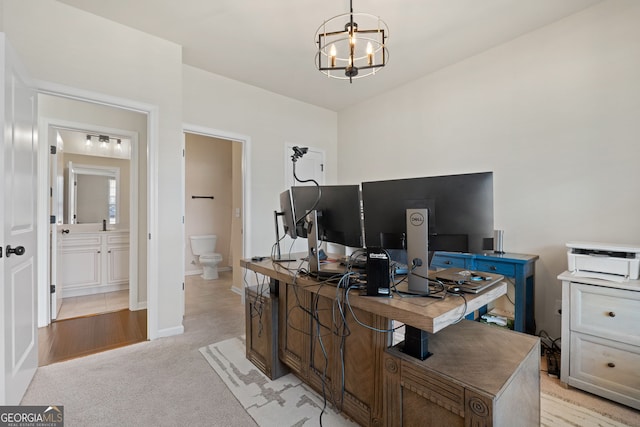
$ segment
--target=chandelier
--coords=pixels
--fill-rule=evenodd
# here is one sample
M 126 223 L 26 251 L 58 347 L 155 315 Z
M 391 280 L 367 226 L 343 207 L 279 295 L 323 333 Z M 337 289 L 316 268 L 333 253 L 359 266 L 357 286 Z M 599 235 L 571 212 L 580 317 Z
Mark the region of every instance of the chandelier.
M 350 0 L 350 12 L 336 16 L 325 21 L 316 31 L 315 38 L 318 49 L 316 55 L 316 66 L 319 71 L 331 78 L 352 80 L 372 75 L 387 64 L 389 55 L 385 42 L 389 34 L 389 29 L 385 22 L 377 16 L 369 14 L 353 12 L 352 0 Z M 360 21 L 360 25 L 356 20 Z

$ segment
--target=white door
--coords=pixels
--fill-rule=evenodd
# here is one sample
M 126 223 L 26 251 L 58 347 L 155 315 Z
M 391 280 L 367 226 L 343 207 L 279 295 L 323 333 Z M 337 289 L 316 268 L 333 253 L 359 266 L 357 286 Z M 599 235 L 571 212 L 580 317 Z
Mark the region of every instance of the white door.
M 37 176 L 36 97 L 4 35 L 0 33 L 0 58 L 4 63 L 0 71 L 3 75 L 2 112 L 0 119 L 4 131 L 0 139 L 0 151 L 2 155 L 0 170 L 3 177 L 3 186 L 0 192 L 0 220 L 2 227 L 0 234 L 0 244 L 3 248 L 0 264 L 3 286 L 0 296 L 1 309 L 0 332 L 3 348 L 0 356 L 2 362 L 0 405 L 18 405 L 37 368 L 38 361 L 37 340 L 37 293 L 36 220 Z

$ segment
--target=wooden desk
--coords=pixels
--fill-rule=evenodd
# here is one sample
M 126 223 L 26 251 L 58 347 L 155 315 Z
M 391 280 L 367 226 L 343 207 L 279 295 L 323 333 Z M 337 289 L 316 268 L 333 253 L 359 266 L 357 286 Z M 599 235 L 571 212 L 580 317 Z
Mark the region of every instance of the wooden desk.
M 501 296 L 506 294 L 507 284 L 501 281 L 502 276 L 495 275 L 496 285 L 479 294 L 465 294 L 466 305 L 461 297 L 449 296 L 443 300 L 431 298 L 372 297 L 361 295 L 356 291 L 349 292 L 349 302 L 352 307 L 367 311 L 373 312 L 380 316 L 407 324 L 430 333 L 435 333 Z M 335 298 L 336 292 L 336 284 L 322 283 L 314 278 L 303 275 L 295 276 L 288 266 L 296 266 L 300 263 L 275 263 L 270 260 L 255 262 L 247 260 L 241 260 L 240 265 L 251 270 L 265 275 L 276 281 L 288 283 L 294 283 L 307 291 L 324 297 Z
M 471 396 L 471 391 L 480 395 L 488 412 L 480 418 L 473 405 L 478 405 L 478 399 L 463 400 L 455 408 L 448 402 L 436 399 L 429 409 L 447 412 L 448 417 L 438 417 L 429 426 L 471 425 L 494 426 L 509 410 L 502 403 L 511 399 L 499 399 L 508 388 L 506 383 L 517 383 L 525 397 L 538 395 L 538 401 L 530 412 L 534 414 L 519 425 L 539 425 L 539 338 L 463 320 L 449 333 L 447 326 L 506 292 L 506 284 L 500 282 L 479 295 L 467 295 L 467 306 L 459 297 L 448 297 L 443 300 L 428 298 L 393 298 L 361 296 L 352 291 L 348 295 L 350 309 L 345 303 L 347 296 L 344 290 L 305 276 L 297 276 L 283 265 L 273 263 L 269 260 L 258 262 L 242 260 L 241 266 L 271 278 L 271 299 L 278 298 L 278 325 L 267 325 L 269 319 L 261 318 L 261 328 L 272 328 L 279 360 L 306 383 L 320 393 L 325 392 L 328 400 L 359 424 L 364 426 L 415 425 L 422 419 L 413 408 L 421 399 L 403 385 L 406 378 L 419 382 L 423 390 L 434 390 L 434 377 L 438 384 L 463 390 L 461 396 Z M 485 390 L 474 381 L 466 382 L 465 369 L 442 370 L 429 359 L 422 361 L 390 348 L 392 341 L 391 320 L 397 320 L 433 334 L 434 342 L 433 354 L 443 353 L 435 362 L 454 353 L 462 367 L 474 366 L 478 373 L 504 371 L 494 382 L 503 386 Z M 478 359 L 473 350 L 474 333 L 464 338 L 467 342 L 466 351 L 454 345 L 468 328 L 482 332 L 483 351 L 490 347 L 493 339 L 497 337 L 495 352 Z M 248 315 L 247 351 L 259 352 L 264 343 L 252 343 L 251 332 L 257 322 Z M 509 342 L 507 351 L 498 347 L 500 342 Z M 398 370 L 388 371 L 393 360 Z M 403 373 L 418 372 L 405 378 Z M 527 377 L 528 381 L 520 381 L 521 376 Z M 443 334 L 443 339 L 434 339 Z M 265 311 L 252 309 L 256 313 Z

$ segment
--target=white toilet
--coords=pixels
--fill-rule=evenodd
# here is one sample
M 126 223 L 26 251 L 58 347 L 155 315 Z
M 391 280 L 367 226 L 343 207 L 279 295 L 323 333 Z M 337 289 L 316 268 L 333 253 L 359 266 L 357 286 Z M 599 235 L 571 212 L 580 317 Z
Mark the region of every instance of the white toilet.
M 203 268 L 203 273 L 202 278 L 207 280 L 214 279 L 218 279 L 218 265 L 222 260 L 222 255 L 218 253 L 214 253 L 217 239 L 217 235 L 196 235 L 190 237 L 192 253 L 198 257 L 198 262 Z

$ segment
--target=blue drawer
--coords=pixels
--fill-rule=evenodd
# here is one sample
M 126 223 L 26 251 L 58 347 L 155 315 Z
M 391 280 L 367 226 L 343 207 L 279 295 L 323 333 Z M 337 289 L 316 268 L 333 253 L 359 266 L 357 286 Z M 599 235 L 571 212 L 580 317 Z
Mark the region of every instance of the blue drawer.
M 466 266 L 467 260 L 464 258 L 459 258 L 441 255 L 436 253 L 433 257 L 431 261 L 430 268 L 460 268 L 464 269 L 468 267 Z
M 487 260 L 476 259 L 475 264 L 475 270 L 485 272 L 492 273 L 496 273 L 504 276 L 511 277 L 515 277 L 515 273 L 516 267 L 514 263 Z

